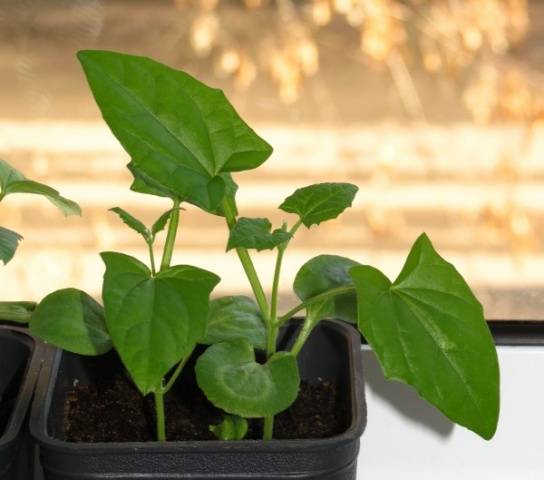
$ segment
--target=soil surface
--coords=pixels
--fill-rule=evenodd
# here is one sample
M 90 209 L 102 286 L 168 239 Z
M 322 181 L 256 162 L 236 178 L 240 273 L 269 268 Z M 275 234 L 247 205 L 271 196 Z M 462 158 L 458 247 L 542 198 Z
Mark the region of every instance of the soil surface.
M 65 420 L 64 427 L 66 440 L 76 442 L 110 442 L 155 441 L 155 419 L 152 395 L 143 398 L 127 378 L 119 374 L 110 379 L 105 379 L 95 384 L 78 384 L 68 396 L 65 403 Z M 293 439 L 322 438 L 336 435 L 346 430 L 349 423 L 349 406 L 339 400 L 334 384 L 324 381 L 316 384 L 302 383 L 298 399 L 289 409 L 276 416 L 274 437 L 280 439 Z M 209 424 L 220 423 L 222 416 L 221 411 L 213 406 L 195 385 L 185 382 L 179 382 L 179 388 L 174 387 L 165 399 L 167 437 L 169 441 L 215 440 L 214 436 L 209 430 Z M 262 436 L 262 420 L 250 420 L 247 439 L 257 439 Z

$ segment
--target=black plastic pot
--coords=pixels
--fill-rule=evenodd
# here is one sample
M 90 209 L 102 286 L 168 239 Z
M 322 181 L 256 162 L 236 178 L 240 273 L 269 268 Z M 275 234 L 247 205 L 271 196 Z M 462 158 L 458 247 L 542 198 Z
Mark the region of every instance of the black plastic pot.
M 3 418 L 0 427 L 0 480 L 29 480 L 33 477 L 34 465 L 34 445 L 27 427 L 27 414 L 39 373 L 41 364 L 41 346 L 29 335 L 22 329 L 0 326 L 0 402 L 2 406 Z
M 299 362 L 302 379 L 310 382 L 319 378 L 337 382 L 338 390 L 350 407 L 351 417 L 347 430 L 342 434 L 327 439 L 290 440 L 222 442 L 218 441 L 123 443 L 71 443 L 64 440 L 63 427 L 63 409 L 64 401 L 75 380 L 89 382 L 103 367 L 108 355 L 92 359 L 73 355 L 57 350 L 53 352 L 50 369 L 45 368 L 37 389 L 31 420 L 31 432 L 41 446 L 41 459 L 45 480 L 138 479 L 243 479 L 276 480 L 281 479 L 314 480 L 355 480 L 360 437 L 366 424 L 366 414 L 361 359 L 360 337 L 354 328 L 341 323 L 326 321 L 317 328 L 299 355 Z M 291 325 L 283 334 L 282 343 L 288 343 L 297 326 Z

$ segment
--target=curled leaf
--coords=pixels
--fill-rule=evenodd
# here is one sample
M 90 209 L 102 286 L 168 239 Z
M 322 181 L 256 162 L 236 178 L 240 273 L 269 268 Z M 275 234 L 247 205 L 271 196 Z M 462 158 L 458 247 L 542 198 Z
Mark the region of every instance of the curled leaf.
M 19 244 L 23 237 L 17 233 L 13 231 L 6 228 L 0 227 L 0 260 L 6 265 L 13 257 L 16 251 Z
M 222 422 L 216 425 L 210 425 L 209 428 L 212 433 L 220 440 L 226 441 L 241 440 L 246 436 L 248 429 L 248 424 L 246 419 L 235 415 L 224 415 Z
M 324 293 L 335 288 L 353 286 L 353 281 L 349 273 L 350 269 L 359 263 L 348 258 L 334 255 L 319 255 L 306 262 L 299 270 L 295 278 L 293 288 L 296 294 L 302 301 L 306 301 L 317 295 Z M 357 299 L 354 291 L 311 303 L 307 308 L 307 313 L 316 322 L 325 318 L 335 318 L 355 324 L 357 320 Z

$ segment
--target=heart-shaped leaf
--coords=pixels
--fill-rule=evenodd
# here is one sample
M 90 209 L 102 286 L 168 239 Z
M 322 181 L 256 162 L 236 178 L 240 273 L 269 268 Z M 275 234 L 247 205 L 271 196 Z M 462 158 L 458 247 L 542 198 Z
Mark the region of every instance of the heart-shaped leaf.
M 210 431 L 220 440 L 226 441 L 243 440 L 248 430 L 248 423 L 246 419 L 235 415 L 224 415 L 223 420 L 220 424 L 209 426 Z
M 353 286 L 353 281 L 349 273 L 350 269 L 359 263 L 348 258 L 334 255 L 319 255 L 306 262 L 300 269 L 296 275 L 293 287 L 296 294 L 302 301 L 306 301 L 318 295 L 335 288 Z M 316 322 L 325 318 L 335 318 L 355 324 L 357 320 L 357 300 L 355 292 L 335 296 L 329 299 L 311 303 L 307 308 L 307 314 Z
M 46 296 L 38 305 L 32 315 L 29 326 L 30 332 L 45 341 L 65 350 L 82 355 L 100 355 L 110 350 L 112 345 L 104 320 L 104 308 L 85 292 L 73 288 L 69 288 L 56 291 Z
M 243 338 L 256 348 L 266 349 L 266 331 L 263 318 L 257 305 L 253 299 L 245 296 L 230 296 L 215 299 L 210 302 L 210 310 L 207 324 L 206 335 L 204 339 L 201 343 L 208 345 L 225 341 Z
M 291 234 L 283 229 L 277 229 L 271 232 L 272 225 L 268 219 L 264 218 L 254 218 L 240 217 L 231 230 L 227 246 L 227 251 L 238 247 L 253 249 L 260 251 L 266 249 L 272 249 L 281 244 L 286 242 L 291 238 Z
M 0 260 L 6 265 L 13 257 L 16 251 L 19 244 L 23 237 L 17 233 L 11 230 L 1 227 L 0 228 Z
M 275 354 L 263 365 L 256 362 L 253 349 L 249 342 L 243 339 L 219 343 L 211 346 L 201 355 L 197 361 L 195 369 L 198 385 L 213 404 L 227 412 L 247 418 L 257 418 L 274 415 L 288 408 L 295 400 L 298 394 L 300 380 L 295 356 L 287 352 L 279 352 Z
M 209 305 L 209 295 L 220 279 L 212 273 L 192 266 L 175 266 L 159 272 L 154 278 L 146 266 L 133 257 L 113 252 L 104 252 L 102 257 L 106 265 L 103 288 L 103 296 L 106 314 L 106 322 L 114 345 L 126 367 L 143 395 L 161 388 L 162 379 L 171 368 L 192 351 L 193 346 L 204 337 Z
M 78 55 L 97 103 L 107 124 L 131 157 L 130 171 L 137 172 L 137 188 L 153 190 L 146 193 L 176 195 L 181 200 L 190 202 L 208 211 L 216 211 L 225 194 L 226 185 L 221 173 L 253 169 L 263 163 L 272 154 L 272 148 L 251 129 L 238 115 L 221 90 L 208 87 L 186 73 L 169 67 L 148 58 L 105 51 L 80 51 Z
M 339 215 L 347 208 L 351 206 L 354 198 L 358 190 L 357 186 L 347 183 L 320 183 L 298 189 L 278 207 L 285 212 L 297 214 L 300 218 L 303 224 L 307 227 L 335 218 Z
M 15 193 L 25 193 L 43 195 L 65 215 L 81 215 L 81 210 L 78 204 L 68 199 L 61 196 L 58 191 L 46 185 L 28 179 L 20 172 L 11 166 L 6 162 L 0 159 L 0 190 L 3 196 Z
M 435 251 L 427 236 L 423 234 L 415 243 L 397 280 L 393 284 L 380 271 L 368 266 L 355 266 L 350 271 L 357 289 L 359 310 L 358 326 L 377 356 L 386 377 L 404 382 L 414 387 L 420 395 L 439 409 L 452 420 L 472 430 L 487 439 L 492 437 L 496 429 L 499 411 L 499 368 L 494 342 L 483 316 L 483 309 L 460 274 Z

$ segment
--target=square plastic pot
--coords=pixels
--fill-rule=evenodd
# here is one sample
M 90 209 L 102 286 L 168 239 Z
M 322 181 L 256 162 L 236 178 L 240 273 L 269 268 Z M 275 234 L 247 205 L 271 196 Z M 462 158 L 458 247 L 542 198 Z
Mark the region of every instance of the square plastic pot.
M 9 412 L 6 416 L 7 420 L 0 431 L 0 480 L 30 480 L 34 472 L 34 445 L 28 430 L 27 414 L 40 370 L 42 346 L 22 329 L 0 326 L 0 401 Z
M 276 480 L 281 479 L 314 480 L 355 480 L 360 437 L 366 424 L 366 411 L 362 373 L 360 337 L 355 329 L 345 324 L 327 321 L 318 326 L 299 355 L 299 363 L 302 379 L 312 382 L 319 378 L 337 382 L 338 390 L 349 406 L 351 419 L 345 432 L 337 436 L 324 439 L 263 441 L 251 440 L 232 442 L 213 441 L 124 443 L 71 443 L 64 440 L 63 425 L 64 399 L 75 381 L 88 382 L 111 362 L 111 353 L 101 357 L 87 358 L 69 354 L 58 350 L 52 351 L 50 368 L 45 368 L 37 389 L 31 420 L 31 430 L 40 447 L 45 480 L 79 480 L 104 479 L 112 480 L 143 479 L 245 479 Z M 291 325 L 283 333 L 283 344 L 290 341 L 297 326 Z

